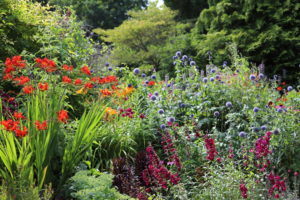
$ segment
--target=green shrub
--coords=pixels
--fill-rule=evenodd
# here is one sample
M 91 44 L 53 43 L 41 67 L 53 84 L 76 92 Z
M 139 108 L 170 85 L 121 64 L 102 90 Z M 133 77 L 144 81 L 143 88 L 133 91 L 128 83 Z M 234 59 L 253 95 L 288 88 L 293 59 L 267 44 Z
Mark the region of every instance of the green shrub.
M 76 199 L 81 200 L 113 200 L 132 199 L 129 197 L 121 194 L 114 188 L 112 188 L 112 180 L 113 176 L 109 174 L 101 173 L 94 175 L 89 171 L 88 170 L 84 170 L 76 173 L 70 180 L 69 188 L 71 192 L 71 196 Z

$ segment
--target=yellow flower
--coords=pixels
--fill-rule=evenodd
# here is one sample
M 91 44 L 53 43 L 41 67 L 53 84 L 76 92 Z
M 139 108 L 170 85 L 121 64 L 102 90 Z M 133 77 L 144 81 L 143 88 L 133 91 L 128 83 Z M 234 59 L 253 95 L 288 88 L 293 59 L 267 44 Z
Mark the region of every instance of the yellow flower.
M 76 91 L 76 94 L 87 94 L 88 90 L 88 88 L 84 88 L 84 87 Z

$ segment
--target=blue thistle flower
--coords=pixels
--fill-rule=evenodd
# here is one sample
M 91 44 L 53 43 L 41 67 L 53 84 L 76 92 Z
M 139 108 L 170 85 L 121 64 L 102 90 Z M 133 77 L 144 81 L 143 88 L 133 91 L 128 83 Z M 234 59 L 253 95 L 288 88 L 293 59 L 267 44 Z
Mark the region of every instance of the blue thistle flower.
M 178 57 L 181 57 L 182 54 L 181 51 L 177 51 L 175 55 Z
M 165 129 L 166 127 L 166 125 L 165 124 L 161 124 L 160 127 L 161 129 Z
M 220 115 L 221 114 L 217 111 L 215 111 L 214 114 L 215 117 L 219 117 Z
M 140 69 L 138 68 L 136 68 L 132 71 L 136 74 L 139 74 L 140 73 Z
M 152 79 L 156 79 L 156 75 L 152 75 L 151 78 Z
M 247 136 L 247 133 L 243 131 L 239 133 L 240 138 L 241 137 L 244 138 Z
M 253 112 L 258 112 L 260 109 L 257 107 L 256 106 L 253 110 Z
M 212 83 L 214 81 L 214 77 L 211 77 L 210 80 Z
M 292 86 L 288 86 L 287 89 L 289 92 L 293 90 L 293 87 Z
M 208 79 L 205 77 L 204 79 L 203 77 L 203 82 L 206 83 L 207 83 Z
M 226 107 L 230 107 L 228 108 L 232 107 L 232 103 L 230 102 L 226 102 Z
M 249 76 L 250 81 L 251 80 L 255 80 L 256 78 L 256 76 L 252 74 Z
M 167 118 L 167 121 L 172 123 L 175 122 L 175 117 L 171 117 Z
M 112 67 L 108 67 L 108 70 L 111 71 L 113 70 Z
M 261 126 L 261 130 L 265 131 L 266 129 L 267 131 L 267 127 L 268 126 L 265 125 Z
M 195 61 L 191 61 L 190 64 L 191 66 L 195 66 L 196 64 L 196 62 Z
M 187 55 L 183 55 L 182 60 L 183 61 L 187 60 L 188 59 Z
M 158 112 L 158 114 L 164 114 L 164 110 L 163 109 L 159 109 Z
M 211 69 L 211 73 L 215 73 L 217 71 L 215 69 Z
M 146 76 L 146 74 L 144 73 L 141 75 L 144 79 Z
M 259 79 L 263 79 L 265 77 L 264 74 L 260 73 L 259 75 Z
M 158 98 L 154 95 L 153 95 L 149 98 L 153 101 L 154 101 Z

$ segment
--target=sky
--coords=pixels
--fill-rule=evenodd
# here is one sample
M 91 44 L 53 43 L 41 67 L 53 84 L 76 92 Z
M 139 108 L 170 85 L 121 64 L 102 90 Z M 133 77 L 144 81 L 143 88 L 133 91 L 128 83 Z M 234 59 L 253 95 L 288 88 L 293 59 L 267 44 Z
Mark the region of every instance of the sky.
M 163 4 L 163 0 L 158 0 L 158 6 L 161 6 Z M 151 2 L 157 1 L 155 0 L 148 0 Z

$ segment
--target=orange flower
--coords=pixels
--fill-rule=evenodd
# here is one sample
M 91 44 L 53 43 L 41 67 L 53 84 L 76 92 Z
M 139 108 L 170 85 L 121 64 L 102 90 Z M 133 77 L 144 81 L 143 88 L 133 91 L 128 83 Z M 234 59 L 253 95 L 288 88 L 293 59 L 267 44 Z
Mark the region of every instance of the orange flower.
M 117 110 L 113 109 L 109 107 L 108 106 L 105 110 L 105 112 L 109 115 L 116 115 L 118 113 Z
M 13 131 L 17 129 L 19 124 L 19 121 L 14 121 L 10 119 L 8 120 L 4 120 L 0 122 L 1 125 L 3 125 L 5 130 L 9 131 Z
M 41 124 L 37 119 L 35 123 L 37 129 L 40 130 L 46 130 L 47 128 L 47 122 L 45 119 Z
M 17 81 L 19 83 L 16 85 L 23 85 L 29 82 L 30 80 L 30 78 L 26 76 L 21 76 L 13 79 L 15 80 L 13 81 Z
M 16 120 L 25 119 L 25 116 L 23 116 L 22 112 L 14 112 L 14 114 L 13 115 Z
M 57 114 L 58 120 L 63 123 L 67 123 L 68 118 L 69 120 L 68 112 L 65 110 L 60 110 Z
M 101 89 L 100 92 L 101 92 L 103 96 L 108 96 L 113 94 L 113 92 L 107 89 Z
M 116 92 L 116 93 L 118 97 L 124 97 L 130 94 L 134 91 L 134 88 L 132 87 L 127 87 L 124 89 Z
M 71 71 L 69 72 L 73 71 L 73 66 L 63 65 L 62 68 L 66 71 Z
M 91 75 L 91 74 L 90 70 L 88 66 L 83 66 L 81 69 L 82 72 L 87 75 Z
M 22 89 L 25 94 L 31 94 L 34 90 L 33 86 L 31 85 L 27 85 L 29 86 L 26 86 Z
M 44 69 L 48 72 L 53 72 L 57 70 L 56 67 L 56 63 L 52 60 L 46 58 L 42 59 L 40 58 L 36 58 L 35 60 L 37 64 L 40 68 Z
M 83 83 L 82 82 L 81 79 L 76 79 L 74 82 L 75 85 L 79 85 Z
M 38 86 L 41 91 L 47 91 L 48 89 L 48 83 L 39 83 Z
M 24 137 L 28 134 L 27 129 L 26 127 L 23 127 L 23 130 L 19 129 L 19 128 L 14 131 L 17 137 Z
M 67 76 L 63 76 L 62 78 L 62 82 L 67 83 L 72 83 L 72 80 Z

